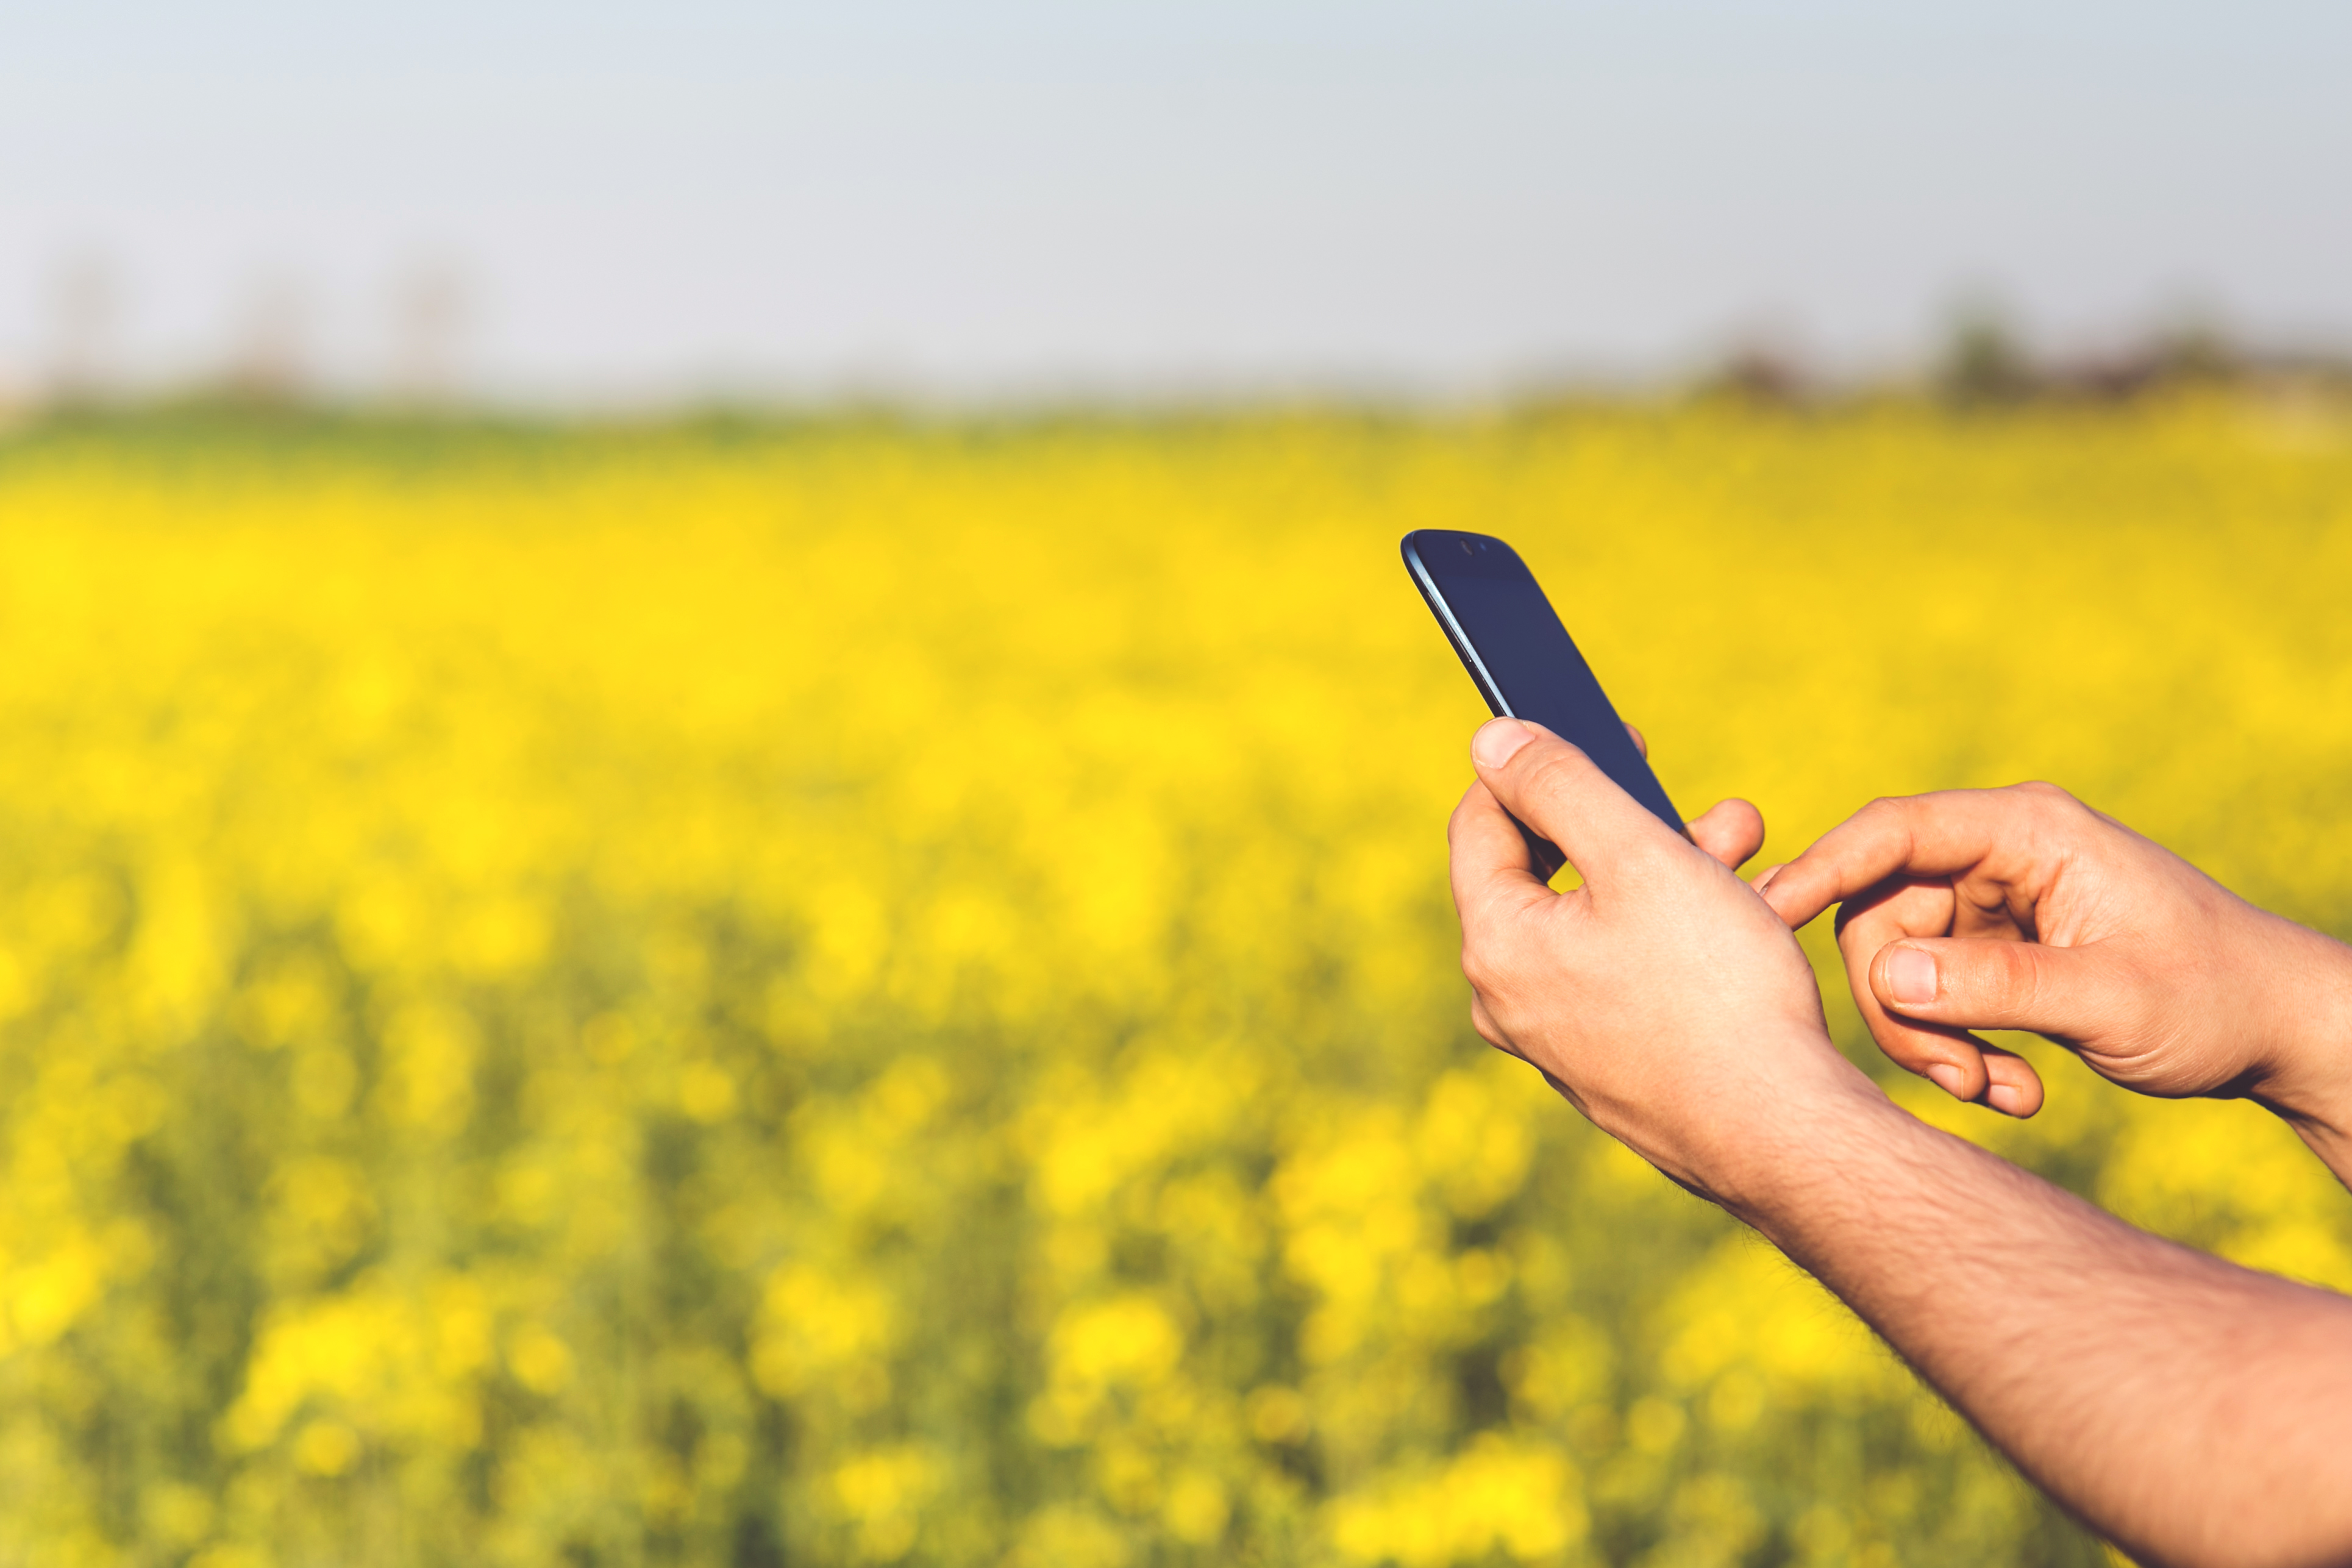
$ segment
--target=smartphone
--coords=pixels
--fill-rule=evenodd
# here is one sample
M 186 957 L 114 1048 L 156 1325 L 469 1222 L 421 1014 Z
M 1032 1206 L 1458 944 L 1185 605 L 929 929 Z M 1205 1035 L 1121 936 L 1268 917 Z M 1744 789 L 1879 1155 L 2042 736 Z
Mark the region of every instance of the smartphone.
M 1423 529 L 1406 535 L 1401 548 L 1407 569 L 1493 713 L 1534 721 L 1578 746 L 1607 776 L 1679 834 L 1688 837 L 1685 825 L 1527 565 L 1503 540 L 1474 533 Z M 1521 825 L 1540 874 L 1548 879 L 1566 862 L 1559 848 Z

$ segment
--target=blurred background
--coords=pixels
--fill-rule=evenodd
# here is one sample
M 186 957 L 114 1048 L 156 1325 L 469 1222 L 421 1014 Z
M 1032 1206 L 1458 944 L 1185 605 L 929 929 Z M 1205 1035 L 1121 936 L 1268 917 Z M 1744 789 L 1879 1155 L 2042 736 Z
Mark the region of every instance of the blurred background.
M 1331 3 L 952 5 L 909 0 L 845 9 L 724 4 L 307 7 L 245 0 L 203 9 L 113 0 L 13 19 L 0 73 L 0 363 L 18 400 L 83 384 L 142 394 L 238 377 L 363 400 L 425 391 L 549 407 L 698 399 L 1498 395 L 1569 379 L 1650 385 L 1743 351 L 1773 353 L 1844 379 L 1915 368 L 1963 313 L 1997 311 L 2068 360 L 2112 361 L 2152 336 L 2200 326 L 2273 353 L 2346 349 L 2352 218 L 2332 196 L 2352 175 L 2336 87 L 2352 56 L 2352 22 L 2326 4 L 1865 5 Z
M 1412 527 L 1497 531 L 1530 560 L 1685 811 L 1747 795 L 1782 859 L 1874 795 L 2051 777 L 2294 919 L 2352 935 L 2352 626 L 2339 603 L 2352 569 L 2352 16 L 2335 6 L 1358 4 L 1060 5 L 177 7 L 119 0 L 0 21 L 0 1559 L 202 1568 L 432 1563 L 2049 1565 L 2111 1562 L 1801 1275 L 1586 1125 L 1468 1029 L 1442 844 L 1480 706 L 1394 558 Z M 1914 1110 L 2161 1233 L 2298 1278 L 2352 1288 L 2352 1203 L 2288 1132 L 2252 1106 L 2138 1101 L 2030 1039 L 2051 1104 L 2023 1126 L 1948 1103 L 1877 1059 L 1820 931 L 1805 933 L 1840 1043 Z

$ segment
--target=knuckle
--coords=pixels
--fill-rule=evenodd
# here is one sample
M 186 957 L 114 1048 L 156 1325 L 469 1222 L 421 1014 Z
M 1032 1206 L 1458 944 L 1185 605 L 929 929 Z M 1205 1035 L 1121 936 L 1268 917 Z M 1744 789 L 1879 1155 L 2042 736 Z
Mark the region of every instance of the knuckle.
M 1863 832 L 1863 842 L 1909 841 L 1916 829 L 1922 796 L 1878 796 L 1866 803 L 1851 819 Z
M 1519 760 L 1522 769 L 1516 783 L 1523 793 L 1539 797 L 1558 794 L 1582 755 L 1565 742 L 1538 743 L 1525 748 Z
M 2061 786 L 2044 780 L 2032 780 L 2010 786 L 2003 792 L 2023 799 L 2044 816 L 2055 820 L 2074 819 L 2087 815 L 2088 809 L 2078 798 Z
M 2035 954 L 2025 943 L 1997 942 L 1990 945 L 1991 961 L 1988 967 L 1988 977 L 1991 980 L 1995 994 L 1984 999 L 1988 1005 L 1997 1007 L 2003 1016 L 2030 1016 L 2036 1009 L 2043 973 Z
M 1462 968 L 1465 978 L 1475 991 L 1483 996 L 1494 991 L 1502 975 L 1489 942 L 1473 940 L 1465 942 L 1462 953 Z

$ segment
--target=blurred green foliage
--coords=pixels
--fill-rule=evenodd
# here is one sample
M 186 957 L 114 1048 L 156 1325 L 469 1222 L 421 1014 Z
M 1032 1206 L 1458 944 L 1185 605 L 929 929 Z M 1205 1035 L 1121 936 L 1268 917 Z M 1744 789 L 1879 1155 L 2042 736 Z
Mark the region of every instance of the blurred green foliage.
M 0 1559 L 46 1563 L 905 1563 L 1101 1568 L 1184 1563 L 2071 1563 L 2100 1555 L 1808 1280 L 1612 1143 L 1467 1029 L 1441 835 L 1480 709 L 1393 557 L 1412 527 L 1500 531 L 1527 554 L 1687 812 L 1735 792 L 1761 804 L 1781 858 L 1872 795 L 2049 776 L 2296 918 L 2351 930 L 2352 428 L 2330 410 L 2195 401 L 1943 418 L 1927 412 L 1566 411 L 1424 423 L 1319 416 L 934 427 L 878 422 L 607 432 L 100 423 L 15 437 L 0 468 Z M 1895 1082 L 1906 1104 L 2162 1231 L 2307 1279 L 2352 1284 L 2352 1210 L 2291 1136 L 2248 1106 L 2137 1103 L 2032 1043 L 2052 1104 L 2016 1127 Z M 1810 933 L 1839 1029 L 1870 1060 L 1822 933 Z

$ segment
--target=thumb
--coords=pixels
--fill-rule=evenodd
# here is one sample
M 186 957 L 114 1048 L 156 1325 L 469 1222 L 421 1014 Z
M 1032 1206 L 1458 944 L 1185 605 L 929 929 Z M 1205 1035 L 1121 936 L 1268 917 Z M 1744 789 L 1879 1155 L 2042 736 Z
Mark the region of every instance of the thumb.
M 1663 838 L 1679 845 L 1684 843 L 1578 748 L 1546 729 L 1511 717 L 1498 717 L 1483 725 L 1473 738 L 1472 755 L 1480 780 L 1512 816 L 1558 846 L 1588 883 L 1602 879 L 1623 856 L 1647 841 Z
M 2069 1044 L 2093 1039 L 2122 1026 L 2137 1005 L 2137 990 L 2125 966 L 2095 944 L 2071 948 L 1997 940 L 1909 938 L 1887 944 L 1874 958 L 1868 976 L 1872 992 L 1884 1006 L 1901 1016 L 1970 1028 L 2014 1029 L 2038 1033 Z

